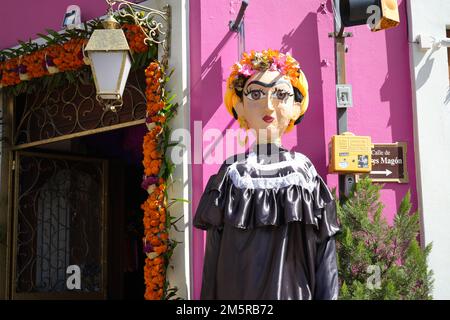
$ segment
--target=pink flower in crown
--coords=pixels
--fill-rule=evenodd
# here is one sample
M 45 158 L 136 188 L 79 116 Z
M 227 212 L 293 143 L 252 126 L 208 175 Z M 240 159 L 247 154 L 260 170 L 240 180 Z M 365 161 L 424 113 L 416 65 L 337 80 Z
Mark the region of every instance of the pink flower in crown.
M 274 59 L 273 65 L 276 65 L 276 70 L 283 74 L 286 74 L 286 68 L 285 70 L 286 62 L 286 57 L 285 55 L 281 55 L 277 57 L 272 58 Z
M 246 64 L 242 65 L 244 66 L 240 65 L 239 74 L 243 75 L 244 76 L 249 77 L 253 75 L 256 71 L 252 69 L 252 67 Z

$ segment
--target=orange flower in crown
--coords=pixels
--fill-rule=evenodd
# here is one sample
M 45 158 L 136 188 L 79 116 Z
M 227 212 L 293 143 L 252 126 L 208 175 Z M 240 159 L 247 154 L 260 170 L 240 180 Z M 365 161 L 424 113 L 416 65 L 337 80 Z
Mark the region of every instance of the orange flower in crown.
M 233 87 L 237 90 L 243 90 L 242 81 L 250 77 L 258 71 L 264 71 L 268 70 L 273 71 L 279 71 L 281 74 L 286 75 L 290 78 L 294 79 L 299 77 L 300 64 L 288 53 L 286 55 L 271 49 L 260 52 L 251 51 L 250 54 L 244 52 L 242 60 L 238 63 L 234 64 L 232 68 L 234 79 L 232 83 Z
M 283 54 L 276 50 L 267 49 L 259 52 L 253 51 L 249 53 L 243 53 L 242 59 L 231 67 L 231 73 L 227 81 L 227 89 L 224 100 L 227 110 L 234 118 L 238 120 L 233 108 L 237 103 L 242 100 L 242 96 L 245 84 L 250 77 L 259 72 L 270 71 L 277 71 L 282 75 L 286 76 L 290 81 L 296 94 L 296 99 L 302 103 L 302 110 L 306 111 L 309 102 L 308 83 L 304 74 L 301 69 L 299 64 L 289 53 Z M 286 129 L 286 132 L 290 131 L 294 125 L 300 122 L 302 116 Z

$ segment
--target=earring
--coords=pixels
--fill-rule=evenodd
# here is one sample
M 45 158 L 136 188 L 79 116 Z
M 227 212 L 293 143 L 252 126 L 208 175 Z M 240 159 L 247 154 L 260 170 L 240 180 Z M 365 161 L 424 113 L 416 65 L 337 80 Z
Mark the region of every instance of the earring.
M 239 116 L 238 121 L 241 128 L 244 128 L 245 132 L 245 138 L 243 142 L 240 138 L 240 133 L 238 136 L 238 142 L 243 148 L 248 142 L 248 125 L 245 119 Z
M 242 135 L 238 134 L 238 142 L 240 146 L 245 147 L 246 144 L 247 146 L 248 140 L 248 129 L 245 129 L 245 137 L 243 142 L 240 138 L 240 137 Z

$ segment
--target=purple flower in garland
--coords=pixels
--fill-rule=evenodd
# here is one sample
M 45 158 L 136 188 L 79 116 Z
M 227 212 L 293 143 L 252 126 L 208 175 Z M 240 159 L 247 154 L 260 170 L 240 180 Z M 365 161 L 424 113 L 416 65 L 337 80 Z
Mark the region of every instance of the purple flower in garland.
M 149 186 L 157 183 L 158 181 L 158 177 L 156 176 L 145 176 L 141 184 L 141 187 L 145 190 L 147 190 Z
M 27 69 L 26 65 L 20 64 L 18 68 L 19 73 L 23 74 L 27 73 Z
M 154 248 L 153 247 L 150 243 L 146 242 L 145 241 L 143 248 L 143 252 L 146 254 L 150 254 L 148 253 L 154 252 Z
M 46 56 L 45 61 L 47 65 L 48 66 L 50 67 L 55 66 L 54 61 L 53 63 L 53 58 L 49 56 Z
M 5 71 L 12 73 L 17 73 L 18 75 L 19 71 L 19 67 L 15 67 L 17 68 L 8 69 Z

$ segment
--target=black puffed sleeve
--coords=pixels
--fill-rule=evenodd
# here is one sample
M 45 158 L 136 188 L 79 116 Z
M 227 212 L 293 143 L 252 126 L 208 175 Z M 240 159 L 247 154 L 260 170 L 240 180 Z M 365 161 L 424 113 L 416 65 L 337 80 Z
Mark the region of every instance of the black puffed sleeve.
M 316 281 L 315 295 L 314 299 L 319 300 L 337 300 L 339 291 L 338 276 L 336 257 L 336 248 L 334 236 L 324 241 L 319 244 L 317 251 L 316 273 L 315 277 Z
M 218 198 L 220 196 L 220 192 L 218 188 L 218 184 L 220 179 L 220 174 L 215 174 L 210 177 L 206 186 L 205 190 L 202 195 L 197 208 L 193 222 L 194 226 L 197 228 L 205 230 L 212 226 L 221 226 L 223 223 L 223 210 L 219 207 Z
M 201 300 L 212 300 L 217 299 L 217 292 L 216 283 L 217 271 L 220 249 L 222 238 L 222 228 L 214 227 L 210 227 L 207 232 L 206 245 L 204 261 L 202 281 L 201 296 L 200 295 Z
M 217 299 L 216 276 L 217 278 L 217 264 L 219 259 L 220 249 L 222 239 L 223 221 L 223 209 L 219 204 L 219 198 L 221 194 L 224 181 L 225 171 L 226 168 L 223 164 L 218 173 L 211 176 L 200 199 L 193 222 L 195 227 L 203 230 L 207 230 L 202 282 L 201 295 L 201 300 L 210 300 Z

